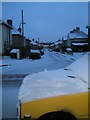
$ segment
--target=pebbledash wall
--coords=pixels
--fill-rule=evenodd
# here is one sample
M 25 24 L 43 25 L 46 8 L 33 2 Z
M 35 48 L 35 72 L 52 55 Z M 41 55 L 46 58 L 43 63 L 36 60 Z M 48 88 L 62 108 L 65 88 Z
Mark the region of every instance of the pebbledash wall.
M 1 24 L 2 28 L 2 54 L 7 54 L 8 50 L 10 50 L 10 46 L 12 45 L 12 28 L 9 24 L 5 23 L 2 21 L 2 26 Z

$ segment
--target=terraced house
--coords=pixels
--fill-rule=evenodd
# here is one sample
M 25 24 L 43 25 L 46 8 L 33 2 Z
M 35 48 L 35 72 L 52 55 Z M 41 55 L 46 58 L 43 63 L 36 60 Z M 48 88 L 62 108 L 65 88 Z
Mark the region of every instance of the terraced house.
M 2 44 L 2 49 L 0 50 L 0 54 L 4 55 L 8 55 L 10 51 L 10 47 L 12 44 L 12 28 L 13 30 L 12 25 L 12 20 L 7 20 L 7 23 L 2 20 L 0 20 L 0 30 L 1 32 L 0 33 L 2 33 L 2 39 L 0 39 L 0 43 Z
M 65 48 L 69 48 L 67 47 L 72 48 L 72 50 L 76 52 L 77 51 L 87 51 L 88 49 L 87 45 L 88 47 L 88 36 L 85 32 L 81 31 L 79 27 L 77 27 L 71 31 L 70 32 L 67 36 L 63 37 L 63 44 Z

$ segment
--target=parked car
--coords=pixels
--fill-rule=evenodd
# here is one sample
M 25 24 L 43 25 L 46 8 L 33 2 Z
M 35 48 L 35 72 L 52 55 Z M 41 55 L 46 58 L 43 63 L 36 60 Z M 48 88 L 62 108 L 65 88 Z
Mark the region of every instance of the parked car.
M 89 110 L 90 105 L 89 102 L 88 95 L 89 97 L 88 86 L 88 55 L 86 54 L 79 59 L 66 68 L 64 69 L 57 70 L 51 71 L 46 71 L 30 75 L 25 78 L 23 83 L 20 89 L 19 93 L 19 97 L 18 97 L 20 102 L 18 112 L 19 118 L 23 119 L 25 118 L 33 120 L 33 119 L 36 120 L 89 120 L 90 111 Z
M 45 50 L 41 49 L 40 50 L 41 55 L 44 55 L 44 51 Z
M 29 55 L 29 59 L 31 59 L 35 60 L 36 59 L 40 59 L 41 58 L 41 54 L 39 50 L 32 50 L 32 48 Z
M 73 52 L 71 48 L 66 48 L 66 50 L 67 54 L 72 55 L 73 55 Z

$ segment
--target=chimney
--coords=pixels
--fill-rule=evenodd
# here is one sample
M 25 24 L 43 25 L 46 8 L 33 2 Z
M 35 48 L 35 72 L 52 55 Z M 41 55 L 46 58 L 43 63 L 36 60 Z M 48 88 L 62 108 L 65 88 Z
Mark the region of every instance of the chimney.
M 8 18 L 7 23 L 12 26 L 12 21 L 13 20 L 9 19 Z
M 18 30 L 20 33 L 21 35 L 21 28 L 19 26 Z
M 80 31 L 80 27 L 76 27 L 76 31 Z

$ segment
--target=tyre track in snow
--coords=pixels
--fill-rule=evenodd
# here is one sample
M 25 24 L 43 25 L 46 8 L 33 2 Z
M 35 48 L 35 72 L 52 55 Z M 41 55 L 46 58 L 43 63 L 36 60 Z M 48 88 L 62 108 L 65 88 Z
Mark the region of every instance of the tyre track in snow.
M 60 62 L 61 65 L 62 63 L 62 67 L 64 65 L 65 67 L 65 64 L 68 65 L 73 62 L 71 61 L 73 60 L 67 59 L 63 56 L 60 54 L 55 53 L 53 52 L 49 52 L 48 50 L 48 55 L 49 53 L 50 59 L 51 57 L 53 61 L 56 62 Z

